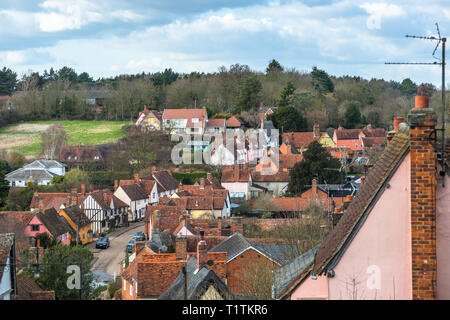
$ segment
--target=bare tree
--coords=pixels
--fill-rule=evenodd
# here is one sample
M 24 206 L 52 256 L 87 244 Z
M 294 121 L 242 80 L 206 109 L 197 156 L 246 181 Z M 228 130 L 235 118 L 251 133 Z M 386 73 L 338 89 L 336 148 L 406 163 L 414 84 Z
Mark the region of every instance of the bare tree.
M 41 144 L 43 156 L 47 159 L 54 159 L 58 158 L 60 149 L 67 141 L 67 132 L 63 129 L 61 125 L 52 125 L 45 131 L 41 135 Z
M 274 263 L 267 259 L 263 258 L 259 259 L 256 259 L 244 265 L 243 269 L 241 272 L 242 277 L 240 283 L 240 290 L 242 294 L 258 300 L 268 300 L 272 299 L 272 294 L 273 272 L 272 272 L 275 267 Z

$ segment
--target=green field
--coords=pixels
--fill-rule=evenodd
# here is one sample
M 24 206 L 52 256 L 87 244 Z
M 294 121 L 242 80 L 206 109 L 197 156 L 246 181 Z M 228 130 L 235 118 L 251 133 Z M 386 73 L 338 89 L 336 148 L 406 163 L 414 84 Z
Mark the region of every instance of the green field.
M 124 121 L 89 121 L 75 120 L 73 121 L 45 121 L 27 122 L 11 125 L 0 129 L 0 149 L 12 149 L 17 150 L 28 157 L 36 156 L 40 154 L 41 150 L 41 142 L 40 137 L 42 132 L 46 130 L 49 126 L 56 124 L 61 124 L 68 135 L 67 145 L 93 145 L 113 142 L 126 135 L 121 131 L 121 127 L 130 122 Z

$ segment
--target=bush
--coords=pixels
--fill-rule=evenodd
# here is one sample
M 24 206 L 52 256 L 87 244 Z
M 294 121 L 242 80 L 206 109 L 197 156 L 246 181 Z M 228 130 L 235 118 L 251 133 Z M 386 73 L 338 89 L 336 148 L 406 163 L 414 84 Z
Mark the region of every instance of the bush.
M 114 282 L 111 282 L 108 286 L 108 290 L 109 298 L 112 299 L 115 297 L 115 294 L 117 291 L 121 291 L 122 282 L 121 278 L 117 278 Z

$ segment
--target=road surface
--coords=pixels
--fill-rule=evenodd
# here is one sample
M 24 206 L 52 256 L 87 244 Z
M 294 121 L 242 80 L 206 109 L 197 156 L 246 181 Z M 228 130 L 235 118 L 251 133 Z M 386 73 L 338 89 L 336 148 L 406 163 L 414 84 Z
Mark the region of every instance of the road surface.
M 94 260 L 93 266 L 91 270 L 97 270 L 101 273 L 102 271 L 110 276 L 119 275 L 120 273 L 120 262 L 124 259 L 125 255 L 125 247 L 132 237 L 134 235 L 138 232 L 144 232 L 144 222 L 140 222 L 131 225 L 126 231 L 122 230 L 108 237 L 110 241 L 110 247 L 106 249 L 95 249 L 95 243 L 92 244 L 93 248 Z

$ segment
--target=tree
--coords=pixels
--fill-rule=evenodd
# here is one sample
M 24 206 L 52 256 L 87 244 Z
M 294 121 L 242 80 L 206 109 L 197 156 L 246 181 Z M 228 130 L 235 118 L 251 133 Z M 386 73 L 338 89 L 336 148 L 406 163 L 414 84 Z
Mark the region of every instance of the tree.
M 9 150 L 7 156 L 7 161 L 10 167 L 14 170 L 19 168 L 23 166 L 25 162 L 25 158 L 23 155 L 23 154 L 16 150 Z
M 361 113 L 357 104 L 352 102 L 353 103 L 349 103 L 346 109 L 344 117 L 345 117 L 345 127 L 351 129 L 351 128 L 355 128 L 357 125 L 361 123 Z
M 43 156 L 47 159 L 56 159 L 59 155 L 60 148 L 66 144 L 67 138 L 67 132 L 63 129 L 61 125 L 52 125 L 45 131 L 41 135 L 41 145 Z
M 249 76 L 244 82 L 241 86 L 237 104 L 237 108 L 236 112 L 249 111 L 255 109 L 259 106 L 260 100 L 260 93 L 262 89 L 262 85 L 256 76 Z
M 6 201 L 9 191 L 9 185 L 8 181 L 5 180 L 5 175 L 11 171 L 12 171 L 9 165 L 6 161 L 2 160 L 0 160 L 0 210 L 6 205 Z
M 313 141 L 305 152 L 303 152 L 303 161 L 296 163 L 290 172 L 290 181 L 288 185 L 288 192 L 294 194 L 299 194 L 308 189 L 313 179 L 318 177 L 318 183 L 337 184 L 342 182 L 342 174 L 340 171 L 341 166 L 339 160 L 332 157 L 330 153 L 317 141 Z
M 318 93 L 323 94 L 334 91 L 334 87 L 333 83 L 326 72 L 316 68 L 318 67 L 313 67 L 311 74 L 310 73 L 312 80 L 312 84 L 314 88 Z
M 0 72 L 0 95 L 11 95 L 13 91 L 15 91 L 17 84 L 17 74 L 10 69 L 5 67 L 3 67 L 3 68 Z
M 407 78 L 403 80 L 400 85 L 400 90 L 405 94 L 409 96 L 414 96 L 417 92 L 417 86 L 411 79 Z
M 280 99 L 278 104 L 279 106 L 280 107 L 285 107 L 291 104 L 291 98 L 294 93 L 296 89 L 292 82 L 290 80 L 282 91 L 280 95 Z
M 78 279 L 69 279 L 70 276 L 74 276 L 68 271 L 68 266 L 80 267 L 81 284 L 81 300 L 94 300 L 99 298 L 99 292 L 95 289 L 94 282 L 94 276 L 90 271 L 93 255 L 89 248 L 78 245 L 76 246 L 69 246 L 60 243 L 51 246 L 43 252 L 39 262 L 39 266 L 40 272 L 39 277 L 36 281 L 39 286 L 44 290 L 54 290 L 56 300 L 76 300 L 80 299 L 80 290 L 76 289 L 70 289 L 67 284 L 72 281 L 76 281 Z M 35 261 L 33 255 L 29 253 L 25 253 L 22 259 L 29 263 L 24 271 L 28 275 L 33 276 L 35 269 L 32 265 Z
M 65 66 L 59 70 L 57 74 L 57 78 L 60 79 L 65 79 L 69 81 L 71 83 L 76 83 L 78 79 L 78 76 L 74 69 L 73 69 L 69 67 Z
M 305 118 L 295 108 L 291 106 L 281 107 L 276 109 L 276 111 L 268 116 L 268 120 L 272 121 L 275 127 L 284 132 L 292 132 L 305 131 L 307 128 L 307 123 Z
M 283 68 L 277 60 L 274 59 L 273 58 L 266 69 L 266 72 L 267 74 L 277 72 L 281 72 L 285 70 Z
M 81 185 L 81 183 L 85 183 L 88 184 L 89 182 L 89 176 L 86 172 L 76 168 L 72 168 L 69 172 L 65 174 L 64 179 L 62 183 L 65 185 L 66 189 L 75 188 L 79 188 Z

